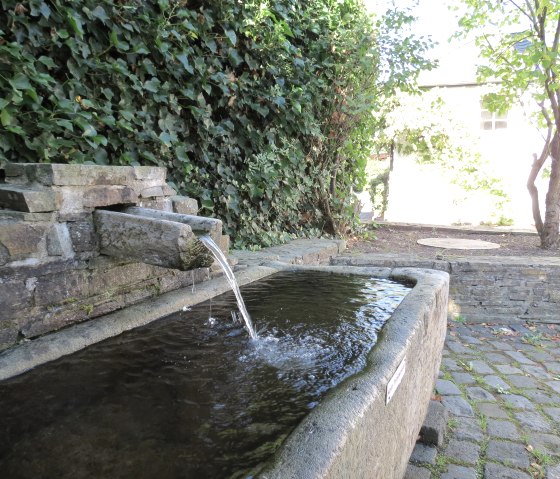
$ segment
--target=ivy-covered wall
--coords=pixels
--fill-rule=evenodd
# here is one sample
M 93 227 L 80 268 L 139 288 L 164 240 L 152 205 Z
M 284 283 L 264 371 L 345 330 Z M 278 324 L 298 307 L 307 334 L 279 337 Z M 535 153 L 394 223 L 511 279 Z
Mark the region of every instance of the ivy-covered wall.
M 0 0 L 0 162 L 44 162 L 166 166 L 172 183 L 181 193 L 198 198 L 205 214 L 221 218 L 237 246 L 274 243 L 298 235 L 321 231 L 342 232 L 352 217 L 351 188 L 362 181 L 372 124 L 370 114 L 376 88 L 379 53 L 375 26 L 358 0 L 206 0 L 32 0 L 28 1 Z

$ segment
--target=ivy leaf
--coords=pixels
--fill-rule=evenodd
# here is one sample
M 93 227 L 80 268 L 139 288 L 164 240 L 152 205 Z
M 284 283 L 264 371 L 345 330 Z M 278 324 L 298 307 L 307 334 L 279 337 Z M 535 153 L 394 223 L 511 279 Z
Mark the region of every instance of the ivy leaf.
M 109 19 L 106 12 L 102 6 L 98 6 L 92 11 L 92 15 L 95 19 L 96 18 L 103 22 L 102 23 L 106 24 L 106 23 Z
M 6 127 L 11 124 L 12 116 L 9 110 L 7 109 L 3 109 L 0 114 L 0 121 L 2 125 L 2 126 Z
M 54 62 L 52 58 L 43 55 L 38 58 L 39 63 L 40 62 L 48 68 L 56 68 L 57 66 Z
M 177 58 L 181 63 L 186 71 L 191 74 L 193 74 L 194 70 L 192 66 L 191 66 L 189 62 L 188 57 L 185 53 L 183 53 L 179 55 L 178 54 Z
M 232 46 L 235 46 L 237 42 L 237 38 L 236 33 L 232 30 L 223 29 Z
M 74 11 L 68 9 L 66 13 L 67 13 L 67 18 L 70 25 L 75 34 L 79 37 L 77 38 L 83 39 L 84 34 L 83 25 L 81 19 L 76 15 Z
M 143 85 L 144 89 L 148 91 L 153 93 L 157 93 L 159 91 L 161 84 L 160 80 L 155 77 L 150 80 L 146 81 Z
M 228 50 L 228 57 L 232 63 L 234 67 L 236 67 L 240 65 L 243 61 L 243 60 L 236 49 L 232 48 L 231 48 L 229 49 Z
M 73 132 L 74 130 L 73 125 L 71 121 L 66 119 L 61 119 L 55 121 L 56 124 L 65 128 L 68 130 Z
M 29 79 L 26 75 L 19 73 L 21 74 L 16 74 L 9 82 L 12 87 L 17 90 L 24 90 L 32 88 L 30 81 L 29 83 Z
M 90 138 L 97 136 L 97 132 L 93 126 L 89 124 L 88 124 L 84 126 L 84 130 L 81 137 Z

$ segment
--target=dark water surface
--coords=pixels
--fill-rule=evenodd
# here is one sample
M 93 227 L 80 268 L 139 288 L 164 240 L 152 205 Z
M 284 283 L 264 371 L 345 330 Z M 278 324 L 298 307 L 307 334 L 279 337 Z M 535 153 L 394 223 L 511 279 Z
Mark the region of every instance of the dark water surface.
M 281 273 L 242 288 L 243 296 L 260 336 L 259 341 L 251 341 L 241 325 L 232 322 L 231 311 L 236 309 L 233 294 L 227 294 L 85 349 L 0 384 L 0 479 L 153 478 L 246 478 L 259 469 L 288 434 L 329 389 L 364 366 L 366 355 L 376 341 L 376 334 L 410 288 L 396 283 L 364 277 L 305 272 L 301 273 Z

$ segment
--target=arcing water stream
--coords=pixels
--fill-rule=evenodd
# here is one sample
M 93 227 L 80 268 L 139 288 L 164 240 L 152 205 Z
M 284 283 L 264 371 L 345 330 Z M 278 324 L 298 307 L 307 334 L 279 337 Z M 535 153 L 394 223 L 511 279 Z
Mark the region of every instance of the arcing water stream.
M 258 337 L 249 314 L 247 310 L 233 272 L 224 254 L 218 246 L 209 235 L 204 235 L 198 238 L 208 249 L 213 255 L 220 265 L 235 295 L 240 313 L 244 321 L 246 329 L 253 340 L 257 339 Z

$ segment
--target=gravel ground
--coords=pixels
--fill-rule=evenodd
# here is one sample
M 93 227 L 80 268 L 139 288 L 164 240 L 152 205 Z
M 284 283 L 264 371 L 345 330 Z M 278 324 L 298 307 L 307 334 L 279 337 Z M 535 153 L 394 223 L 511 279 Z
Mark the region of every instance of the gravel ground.
M 424 258 L 436 258 L 441 255 L 450 256 L 547 256 L 560 257 L 560 250 L 545 250 L 540 247 L 540 239 L 536 233 L 494 229 L 471 229 L 437 226 L 409 225 L 401 225 L 388 223 L 367 231 L 373 237 L 367 240 L 359 236 L 349 239 L 347 246 L 349 251 L 357 253 L 405 253 Z M 453 238 L 476 239 L 499 244 L 501 248 L 486 250 L 473 250 L 445 249 L 419 245 L 416 241 L 424 238 Z

